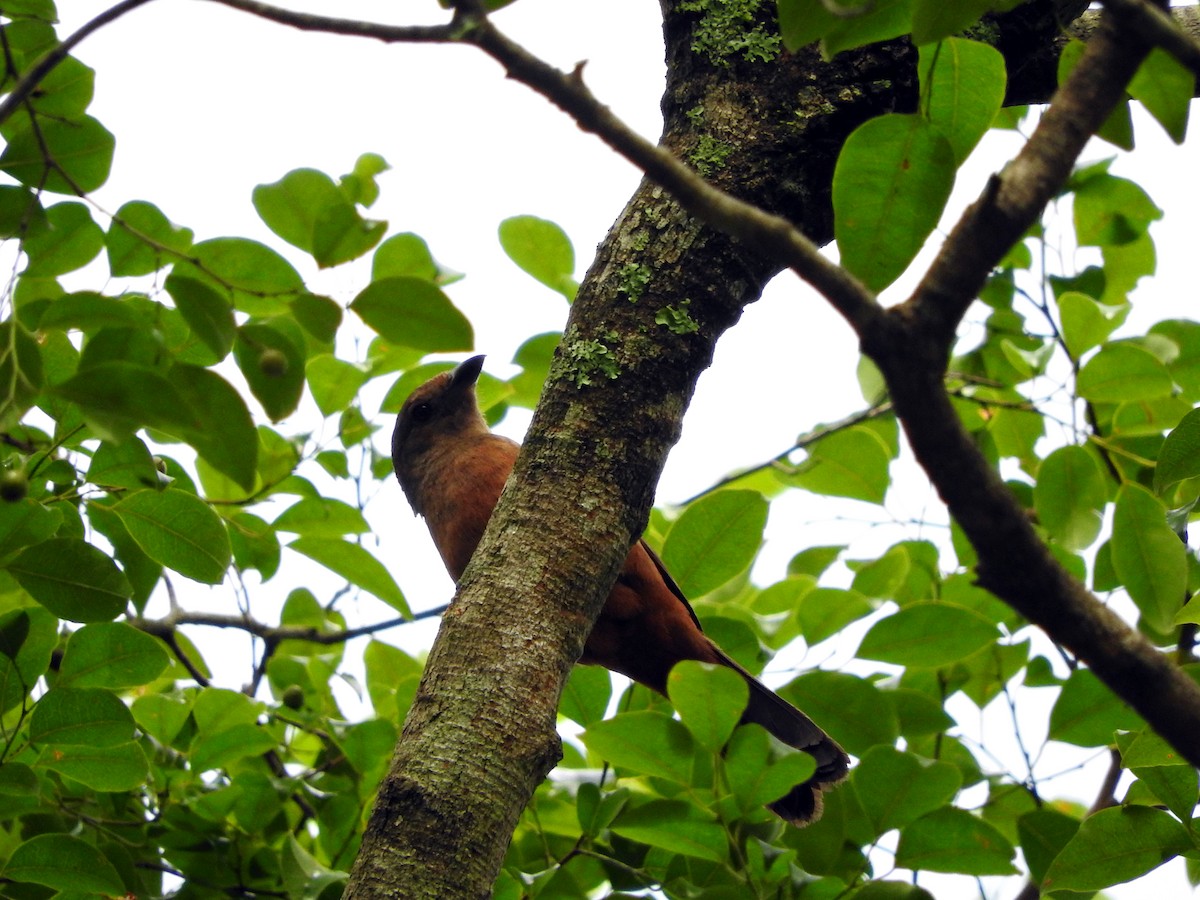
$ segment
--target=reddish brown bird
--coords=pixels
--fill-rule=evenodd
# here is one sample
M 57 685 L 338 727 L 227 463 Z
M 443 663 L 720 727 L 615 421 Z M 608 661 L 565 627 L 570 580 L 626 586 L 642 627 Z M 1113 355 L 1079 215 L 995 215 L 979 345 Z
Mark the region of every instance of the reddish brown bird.
M 756 680 L 703 634 L 695 613 L 656 555 L 642 540 L 633 545 L 586 645 L 580 663 L 601 665 L 665 694 L 668 673 L 679 660 L 695 660 L 727 666 L 740 674 L 750 686 L 749 701 L 741 721 L 760 725 L 782 742 L 813 756 L 817 772 L 769 807 L 781 817 L 798 826 L 817 820 L 822 812 L 821 791 L 845 779 L 850 761 L 843 749 L 804 714 Z M 518 454 L 517 443 L 490 432 L 478 406 L 475 388 L 485 357 L 477 356 L 419 386 L 405 402 L 395 425 L 392 447 L 394 471 L 415 513 L 424 516 L 435 544 L 451 576 L 458 581 L 478 544 Z

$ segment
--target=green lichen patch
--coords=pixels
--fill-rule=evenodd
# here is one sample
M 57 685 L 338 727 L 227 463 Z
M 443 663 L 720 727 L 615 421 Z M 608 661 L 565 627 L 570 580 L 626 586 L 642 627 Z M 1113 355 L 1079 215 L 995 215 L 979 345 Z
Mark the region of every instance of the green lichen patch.
M 705 57 L 715 65 L 727 66 L 733 58 L 765 62 L 779 58 L 783 38 L 776 32 L 771 32 L 757 16 L 763 4 L 763 0 L 685 0 L 680 5 L 680 10 L 701 13 L 701 18 L 695 30 L 691 50 Z
M 688 155 L 689 160 L 701 175 L 707 177 L 715 171 L 724 167 L 734 148 L 730 145 L 716 139 L 707 134 L 701 136 L 696 146 Z
M 637 302 L 643 294 L 652 277 L 652 270 L 644 264 L 631 262 L 624 265 L 617 271 L 617 287 L 618 291 L 625 294 L 631 302 Z
M 564 354 L 569 363 L 569 376 L 578 389 L 594 384 L 598 378 L 616 379 L 620 373 L 620 366 L 612 350 L 604 342 L 614 343 L 620 338 L 616 333 L 610 331 L 602 335 L 603 340 L 575 338 L 564 342 Z
M 695 333 L 699 330 L 699 323 L 691 317 L 689 310 L 691 299 L 685 299 L 677 306 L 667 305 L 657 311 L 655 317 L 656 323 L 667 328 L 676 335 L 683 335 Z

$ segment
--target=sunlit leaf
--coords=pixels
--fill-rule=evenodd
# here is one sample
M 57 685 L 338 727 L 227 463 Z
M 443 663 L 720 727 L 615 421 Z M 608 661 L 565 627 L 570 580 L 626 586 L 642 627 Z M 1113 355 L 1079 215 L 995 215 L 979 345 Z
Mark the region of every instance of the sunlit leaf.
M 672 527 L 663 546 L 663 562 L 686 597 L 699 597 L 727 582 L 747 567 L 754 558 L 761 543 L 768 512 L 768 504 L 758 492 L 737 490 L 724 490 L 707 495 L 689 506 Z

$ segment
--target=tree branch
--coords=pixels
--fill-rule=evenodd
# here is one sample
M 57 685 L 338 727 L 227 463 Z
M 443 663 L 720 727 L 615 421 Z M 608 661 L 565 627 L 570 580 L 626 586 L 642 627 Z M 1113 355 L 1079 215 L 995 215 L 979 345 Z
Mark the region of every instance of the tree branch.
M 1104 6 L 1120 19 L 1122 23 L 1131 29 L 1145 42 L 1162 47 L 1200 78 L 1200 43 L 1183 31 L 1170 13 L 1144 0 L 1102 0 Z

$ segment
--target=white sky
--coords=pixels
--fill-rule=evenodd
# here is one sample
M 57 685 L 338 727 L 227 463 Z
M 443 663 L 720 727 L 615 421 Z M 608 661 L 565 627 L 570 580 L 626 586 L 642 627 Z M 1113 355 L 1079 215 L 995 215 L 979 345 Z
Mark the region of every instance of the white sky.
M 578 277 L 639 179 L 638 173 L 543 100 L 505 78 L 497 65 L 470 48 L 393 45 L 293 31 L 208 2 L 158 0 L 85 40 L 75 54 L 98 71 L 93 114 L 118 137 L 112 178 L 95 197 L 109 212 L 131 199 L 148 199 L 201 239 L 236 234 L 265 241 L 288 256 L 314 287 L 347 304 L 369 279 L 365 264 L 322 272 L 267 230 L 252 209 L 250 191 L 298 167 L 316 167 L 336 177 L 350 169 L 360 152 L 380 152 L 393 168 L 379 179 L 383 194 L 369 215 L 389 221 L 391 232 L 413 231 L 424 237 L 441 263 L 468 275 L 448 293 L 476 326 L 476 350 L 489 354 L 488 369 L 506 376 L 511 355 L 526 336 L 563 327 L 566 304 L 508 262 L 495 236 L 501 219 L 526 212 L 559 222 L 576 245 Z M 678 502 L 732 470 L 771 457 L 818 423 L 837 419 L 862 406 L 854 375 L 858 352 L 849 330 L 824 302 L 791 277 L 779 278 L 720 343 L 714 364 L 704 376 L 659 488 L 659 502 Z M 585 77 L 596 95 L 646 137 L 657 137 L 663 68 L 658 10 L 649 0 L 522 0 L 495 16 L 503 30 L 562 69 L 587 59 Z M 937 528 L 864 526 L 863 519 L 945 518 L 923 477 L 909 465 L 894 469 L 906 483 L 886 512 L 795 492 L 773 504 L 768 546 L 755 576 L 763 585 L 781 577 L 790 554 L 807 545 L 852 542 L 857 556 L 875 555 L 904 536 L 943 539 Z M 1139 180 L 1168 215 L 1156 232 L 1162 278 L 1138 297 L 1148 321 L 1190 311 L 1195 298 L 1192 245 L 1199 226 L 1195 183 L 1180 177 L 1195 160 L 1167 142 L 1153 124 L 1139 122 L 1138 140 L 1154 147 L 1149 165 L 1141 155 L 1118 162 L 1116 170 Z M 367 510 L 380 541 L 373 551 L 388 562 L 415 610 L 447 601 L 452 590 L 420 521 L 413 518 L 393 481 Z M 400 22 L 443 21 L 435 2 L 344 1 L 337 3 L 288 3 L 293 8 Z M 1012 138 L 996 141 L 961 174 L 953 206 L 960 207 L 1015 150 Z M 60 0 L 64 34 L 112 4 L 110 0 Z M 307 583 L 313 571 L 285 553 L 284 572 L 254 597 Z M 232 593 L 194 589 L 185 594 L 184 604 L 233 611 Z M 1152 881 L 1163 896 L 1184 896 L 1187 890 L 1178 864 Z M 385 636 L 412 649 L 431 641 L 432 628 L 408 628 Z M 201 646 L 233 663 L 246 657 L 223 635 Z M 1078 779 L 1075 795 L 1089 803 L 1103 768 Z M 838 660 L 851 657 L 862 630 L 841 639 Z M 383 619 L 387 611 L 363 602 L 363 621 Z M 504 428 L 519 437 L 528 418 L 514 414 Z M 1151 880 L 1110 894 L 1144 897 Z M 1115 153 L 1104 144 L 1088 154 L 1094 159 Z M 385 419 L 379 446 L 383 449 L 392 424 Z M 1004 729 L 988 727 L 989 746 Z M 295 415 L 282 429 L 305 427 Z

